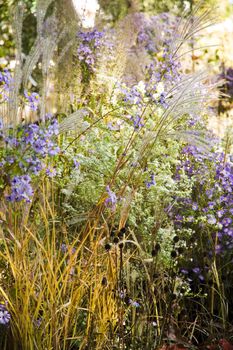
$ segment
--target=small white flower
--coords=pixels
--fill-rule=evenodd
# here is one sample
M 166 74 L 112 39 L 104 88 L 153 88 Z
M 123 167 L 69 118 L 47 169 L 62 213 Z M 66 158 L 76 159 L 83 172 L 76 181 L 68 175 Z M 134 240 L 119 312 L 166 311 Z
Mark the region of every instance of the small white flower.
M 159 98 L 160 94 L 158 93 L 153 94 L 152 96 L 155 100 Z
M 139 81 L 139 83 L 137 85 L 137 89 L 140 93 L 144 95 L 146 93 L 145 84 L 143 81 Z
M 158 94 L 160 94 L 164 92 L 164 86 L 163 82 L 159 82 L 156 88 Z

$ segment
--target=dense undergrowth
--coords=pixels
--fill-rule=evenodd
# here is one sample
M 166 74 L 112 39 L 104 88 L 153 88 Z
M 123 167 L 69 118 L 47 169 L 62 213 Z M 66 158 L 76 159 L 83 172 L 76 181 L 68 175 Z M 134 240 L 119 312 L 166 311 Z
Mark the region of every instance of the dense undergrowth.
M 233 169 L 229 137 L 221 142 L 213 137 L 206 127 L 211 104 L 216 95 L 216 86 L 208 82 L 206 73 L 183 73 L 182 58 L 197 33 L 212 22 L 211 10 L 195 9 L 193 14 L 186 13 L 181 19 L 165 14 L 148 18 L 142 14 L 132 14 L 113 27 L 78 32 L 66 43 L 67 34 L 43 1 L 38 1 L 38 35 L 30 54 L 23 60 L 20 35 L 16 36 L 17 56 L 14 72 L 2 71 L 0 75 L 2 111 L 2 120 L 0 126 L 0 235 L 0 292 L 1 296 L 0 315 L 1 349 L 55 349 L 128 349 L 153 349 L 161 347 L 164 342 L 180 342 L 190 348 L 225 337 L 230 339 L 232 331 L 232 297 L 233 197 L 232 193 Z M 56 95 L 57 114 L 49 114 L 49 85 L 52 81 Z M 18 6 L 15 11 L 15 26 L 17 34 L 23 18 L 23 8 Z

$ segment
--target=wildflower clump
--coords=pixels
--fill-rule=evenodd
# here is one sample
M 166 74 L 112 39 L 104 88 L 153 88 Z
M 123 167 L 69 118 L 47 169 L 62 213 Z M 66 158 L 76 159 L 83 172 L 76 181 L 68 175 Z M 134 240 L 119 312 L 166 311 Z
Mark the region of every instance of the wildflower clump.
M 212 279 L 219 292 L 226 270 L 229 274 L 232 266 L 233 230 L 233 166 L 230 156 L 217 152 L 207 136 L 205 124 L 202 120 L 213 94 L 205 73 L 189 74 L 180 66 L 179 59 L 182 55 L 180 48 L 185 40 L 193 36 L 201 21 L 192 18 L 178 29 L 178 20 L 162 15 L 148 19 L 142 14 L 131 14 L 114 29 L 81 31 L 62 48 L 68 33 L 55 23 L 57 40 L 44 30 L 42 13 L 47 4 L 37 0 L 38 37 L 28 57 L 17 63 L 15 78 L 22 70 L 22 81 L 15 85 L 15 94 L 9 92 L 14 85 L 7 71 L 3 71 L 0 76 L 1 98 L 9 104 L 8 95 L 18 95 L 16 109 L 23 117 L 20 125 L 11 126 L 6 113 L 3 117 L 8 123 L 0 122 L 0 254 L 1 279 L 0 294 L 10 305 L 9 312 L 6 306 L 0 304 L 0 324 L 10 325 L 14 348 L 32 349 L 36 343 L 38 349 L 149 349 L 161 348 L 163 340 L 174 331 L 169 326 L 177 325 L 189 345 L 203 325 L 202 317 L 192 309 L 192 299 L 205 310 L 210 309 L 204 297 L 209 291 L 206 286 Z M 54 69 L 58 61 L 58 68 L 71 66 L 72 82 L 67 80 L 61 84 L 66 90 L 56 107 L 59 120 L 64 117 L 59 127 L 58 119 L 44 113 L 46 100 L 49 94 L 45 89 L 50 80 L 49 71 L 53 71 L 52 82 L 56 93 L 60 91 L 60 79 L 54 79 L 58 70 L 65 77 L 63 69 Z M 52 11 L 57 2 L 52 2 L 48 13 L 44 13 L 46 21 L 53 21 Z M 222 300 L 211 300 L 211 316 Z M 54 58 L 48 49 L 53 42 L 58 49 Z M 187 306 L 187 322 L 181 322 L 182 310 Z M 38 121 L 26 124 L 27 112 Z M 27 90 L 29 81 L 33 86 L 33 92 Z M 70 60 L 62 59 L 70 51 Z M 39 110 L 43 122 L 36 117 Z M 217 268 L 222 276 L 217 278 Z M 226 292 L 230 294 L 231 289 L 226 287 Z
M 44 124 L 31 123 L 23 126 L 18 126 L 15 128 L 5 127 L 1 121 L 0 136 L 1 141 L 0 156 L 0 175 L 1 173 L 0 188 L 1 192 L 7 191 L 6 199 L 11 202 L 19 202 L 23 200 L 30 202 L 33 193 L 32 184 L 35 179 L 43 172 L 50 177 L 55 176 L 55 169 L 52 169 L 47 163 L 51 161 L 61 151 L 57 144 L 58 126 L 57 119 L 51 118 Z
M 177 197 L 176 202 L 170 214 L 173 220 L 176 232 L 180 233 L 185 241 L 188 248 L 180 262 L 180 270 L 183 275 L 187 275 L 192 279 L 196 278 L 199 283 L 207 282 L 213 278 L 212 264 L 215 263 L 220 271 L 224 265 L 226 271 L 231 268 L 232 262 L 232 257 L 231 253 L 233 246 L 233 197 L 232 193 L 233 179 L 233 164 L 230 157 L 221 152 L 212 151 L 207 153 L 195 146 L 184 146 L 182 153 L 181 161 L 177 168 L 176 179 L 177 183 L 181 183 L 186 175 L 192 183 L 192 193 L 187 197 Z M 186 232 L 189 231 L 189 236 Z

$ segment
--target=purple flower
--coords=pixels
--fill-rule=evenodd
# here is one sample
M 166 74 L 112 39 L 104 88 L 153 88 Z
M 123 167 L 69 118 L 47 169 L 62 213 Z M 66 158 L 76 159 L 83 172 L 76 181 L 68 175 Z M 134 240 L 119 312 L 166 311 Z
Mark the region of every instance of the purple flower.
M 140 307 L 140 304 L 136 301 L 131 300 L 133 299 L 129 299 L 129 304 L 134 307 L 136 308 Z
M 228 229 L 227 235 L 232 238 L 233 238 L 233 229 Z
M 57 155 L 60 151 L 60 149 L 57 145 L 56 147 L 53 145 L 51 145 L 48 149 L 48 155 L 53 156 Z
M 39 126 L 35 124 L 31 124 L 25 128 L 23 133 L 22 140 L 23 141 L 27 144 L 33 144 L 34 140 L 38 137 L 39 127 Z
M 228 228 L 226 232 L 227 232 L 227 236 L 233 238 L 233 229 L 232 228 Z M 225 228 L 224 231 L 225 233 Z
M 179 214 L 175 216 L 176 221 L 181 221 L 179 222 L 183 221 L 183 216 L 182 216 Z
M 194 217 L 190 215 L 190 216 L 187 217 L 187 222 L 194 222 Z
M 48 125 L 44 127 L 39 127 L 39 126 L 35 124 L 31 124 L 25 128 L 23 135 L 23 140 L 26 144 L 30 144 L 35 152 L 36 153 L 42 156 L 50 155 L 51 156 L 57 155 L 60 151 L 60 149 L 55 143 L 53 139 L 57 136 L 58 132 L 58 122 L 55 120 L 50 120 Z
M 6 158 L 6 162 L 11 165 L 12 164 L 15 162 L 15 157 L 11 156 L 7 156 Z
M 39 154 L 42 155 L 46 155 L 46 149 L 47 151 L 46 147 L 47 149 L 46 145 L 47 146 L 45 141 L 44 140 L 39 138 L 34 141 L 32 146 L 34 151 Z
M 73 246 L 72 250 L 71 247 L 68 246 L 64 243 L 61 244 L 61 250 L 63 254 L 64 252 L 64 254 L 68 252 L 69 252 L 70 255 L 75 254 L 76 250 Z
M 232 214 L 233 216 L 233 208 L 230 208 L 229 210 L 230 214 Z
M 220 203 L 227 202 L 228 199 L 226 195 L 222 195 L 222 197 L 221 195 L 219 199 Z
M 28 165 L 27 170 L 36 175 L 38 175 L 41 170 L 43 169 L 44 165 L 41 160 L 34 156 L 32 157 L 26 158 L 25 160 Z
M 0 324 L 5 325 L 7 325 L 9 323 L 11 316 L 7 309 L 6 310 L 6 306 L 2 304 L 0 304 Z
M 204 276 L 201 274 L 199 274 L 198 277 L 200 280 L 200 281 L 204 281 Z
M 214 208 L 216 204 L 215 202 L 208 202 L 208 205 L 209 209 L 214 209 Z
M 56 169 L 51 167 L 50 167 L 46 169 L 46 174 L 48 177 L 52 177 L 51 178 L 56 176 Z
M 68 250 L 68 249 L 67 245 L 64 243 L 61 244 L 61 249 L 62 253 L 66 253 Z
M 138 115 L 134 116 L 136 117 L 131 117 L 132 122 L 133 120 L 134 129 L 137 130 L 140 128 L 144 126 L 144 125 L 141 120 L 142 120 L 142 117 Z
M 46 137 L 50 137 L 54 135 L 56 135 L 56 137 L 59 133 L 59 124 L 57 120 L 58 119 L 51 119 L 50 117 L 50 124 L 49 124 L 45 133 Z
M 175 217 L 174 222 L 176 225 L 181 225 L 183 221 L 183 216 L 182 216 L 179 214 L 178 213 Z
M 230 218 L 224 218 L 221 223 L 222 223 L 223 226 L 228 226 L 232 223 L 232 219 Z
M 222 210 L 218 210 L 217 213 L 218 218 L 220 218 L 224 215 L 225 211 L 224 209 L 220 209 Z
M 80 162 L 75 158 L 73 158 L 73 163 L 75 168 L 78 169 L 80 165 Z
M 151 180 L 150 181 L 146 181 L 145 183 L 147 188 L 149 189 L 151 186 L 156 185 L 155 176 L 154 174 L 151 174 L 150 178 L 151 176 Z
M 34 323 L 37 328 L 39 328 L 41 326 L 42 322 L 42 318 L 40 316 L 38 319 L 34 320 Z
M 194 268 L 191 270 L 196 274 L 200 274 L 200 268 L 198 267 Z
M 194 202 L 192 205 L 192 209 L 195 211 L 198 210 L 198 204 Z
M 118 123 L 108 122 L 107 126 L 109 130 L 114 131 L 119 131 L 120 129 L 120 123 Z
M 111 206 L 113 210 L 115 209 L 117 202 L 117 197 L 115 193 L 111 191 L 110 187 L 108 186 L 110 185 L 106 186 L 106 190 L 108 194 L 108 198 L 106 198 L 105 203 L 107 206 Z

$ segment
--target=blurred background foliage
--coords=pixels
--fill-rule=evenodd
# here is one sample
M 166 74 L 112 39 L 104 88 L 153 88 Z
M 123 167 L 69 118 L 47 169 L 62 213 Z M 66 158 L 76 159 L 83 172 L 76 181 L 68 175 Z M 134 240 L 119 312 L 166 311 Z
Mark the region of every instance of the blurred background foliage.
M 97 27 L 102 26 L 101 22 L 107 22 L 110 26 L 121 20 L 128 14 L 139 12 L 143 12 L 149 15 L 154 15 L 165 12 L 174 13 L 177 17 L 182 15 L 196 6 L 207 7 L 217 7 L 217 20 L 218 24 L 209 28 L 204 32 L 202 37 L 195 44 L 195 50 L 191 55 L 191 61 L 189 54 L 185 59 L 184 67 L 187 67 L 187 71 L 190 70 L 190 63 L 193 70 L 208 69 L 211 75 L 225 77 L 226 73 L 233 65 L 232 56 L 232 45 L 230 44 L 233 19 L 233 4 L 231 0 L 206 0 L 201 2 L 198 0 L 99 0 L 100 7 L 100 11 L 97 22 Z M 6 67 L 12 70 L 15 64 L 15 48 L 13 36 L 12 21 L 14 14 L 14 8 L 19 0 L 0 0 L 0 66 L 2 69 Z M 36 37 L 36 10 L 37 0 L 21 0 L 25 7 L 22 36 L 22 50 L 25 57 L 28 55 Z M 77 31 L 79 24 L 72 5 L 72 0 L 66 0 L 65 5 L 63 0 L 57 0 L 51 2 L 51 8 L 55 6 L 59 24 L 64 27 L 69 26 L 69 32 L 73 38 Z M 64 67 L 64 63 L 70 67 L 72 64 L 72 54 L 68 51 L 66 55 L 66 63 L 62 62 Z M 197 50 L 197 47 L 202 47 L 206 49 Z
M 181 15 L 186 10 L 201 3 L 200 1 L 194 0 L 99 0 L 100 6 L 104 14 L 110 21 L 114 22 L 125 17 L 129 13 L 142 11 L 151 15 L 164 12 L 173 12 L 177 15 Z M 0 0 L 0 65 L 4 67 L 14 55 L 14 46 L 11 23 L 12 23 L 11 18 L 14 12 L 14 7 L 18 0 Z M 25 6 L 25 15 L 23 24 L 26 30 L 23 30 L 23 52 L 27 55 L 34 40 L 36 35 L 36 20 L 35 16 L 36 0 L 24 0 L 22 1 Z M 218 7 L 218 14 L 222 17 L 226 17 L 233 13 L 233 6 L 230 0 L 203 0 L 203 6 L 214 6 Z M 56 1 L 56 3 L 60 12 L 63 5 L 60 2 L 60 1 Z M 70 8 L 71 0 L 67 0 L 65 8 Z
M 114 21 L 115 21 L 125 16 L 128 12 L 133 11 L 140 11 L 145 12 L 152 15 L 158 13 L 173 11 L 178 15 L 182 13 L 186 9 L 189 7 L 191 8 L 199 4 L 203 7 L 206 6 L 217 6 L 221 15 L 226 16 L 232 13 L 232 5 L 230 1 L 226 0 L 221 1 L 219 0 L 206 0 L 201 2 L 198 0 L 109 0 L 99 0 L 100 4 L 106 13 L 111 14 Z
M 14 45 L 12 28 L 11 23 L 12 23 L 11 19 L 14 13 L 14 8 L 18 1 L 16 0 L 0 0 L 0 24 L 1 22 L 0 31 L 0 64 L 4 66 L 8 63 L 9 60 L 13 58 L 15 54 L 14 49 Z M 23 52 L 27 55 L 36 35 L 36 19 L 34 15 L 35 8 L 36 4 L 36 0 L 24 0 L 23 3 L 25 7 L 24 27 L 28 29 L 23 31 Z

